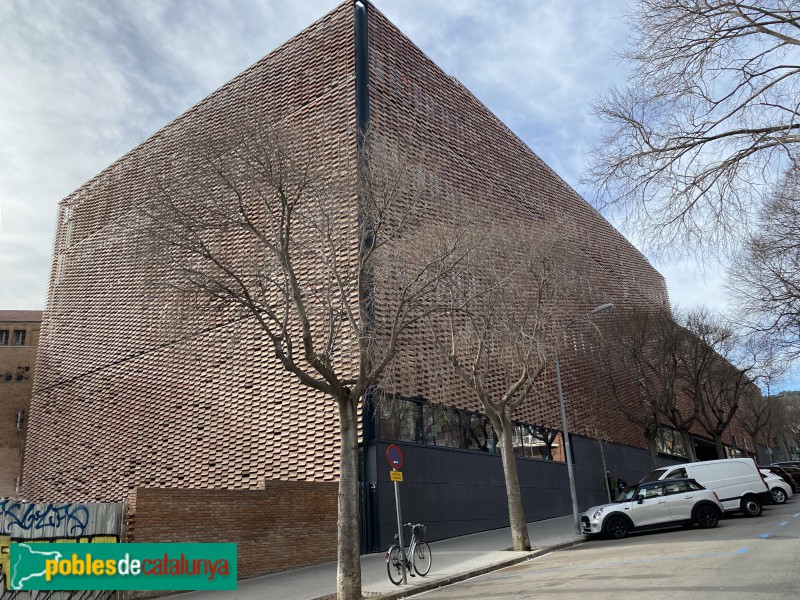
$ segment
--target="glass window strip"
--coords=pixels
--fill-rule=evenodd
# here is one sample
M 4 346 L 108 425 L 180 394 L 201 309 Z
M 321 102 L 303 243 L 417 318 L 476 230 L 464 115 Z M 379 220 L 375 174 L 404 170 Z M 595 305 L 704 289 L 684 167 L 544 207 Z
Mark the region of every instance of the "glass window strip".
M 499 452 L 499 441 L 488 418 L 483 414 L 466 410 L 431 404 L 421 399 L 408 399 L 385 394 L 376 401 L 375 415 L 377 439 L 423 444 L 440 447 L 495 453 Z M 520 457 L 563 462 L 565 458 L 560 430 L 515 421 L 513 424 L 512 440 L 515 455 Z

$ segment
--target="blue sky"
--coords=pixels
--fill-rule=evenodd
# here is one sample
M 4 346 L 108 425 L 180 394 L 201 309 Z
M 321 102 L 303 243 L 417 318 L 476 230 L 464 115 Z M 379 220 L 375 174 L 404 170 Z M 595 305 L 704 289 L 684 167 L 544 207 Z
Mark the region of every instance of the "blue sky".
M 44 308 L 57 204 L 59 200 L 188 108 L 338 4 L 335 0 L 69 0 L 3 0 L 0 4 L 0 271 L 0 309 Z M 427 2 L 419 0 L 377 0 L 374 4 L 446 72 L 460 80 L 558 173 L 587 198 L 592 192 L 577 184 L 588 150 L 599 137 L 598 125 L 590 112 L 589 101 L 609 84 L 623 82 L 626 72 L 613 53 L 626 44 L 626 28 L 622 18 L 628 0 L 522 0 Z M 716 269 L 701 270 L 692 262 L 681 264 L 652 261 L 666 278 L 672 302 L 685 307 L 703 303 L 719 310 L 727 308 L 721 279 Z

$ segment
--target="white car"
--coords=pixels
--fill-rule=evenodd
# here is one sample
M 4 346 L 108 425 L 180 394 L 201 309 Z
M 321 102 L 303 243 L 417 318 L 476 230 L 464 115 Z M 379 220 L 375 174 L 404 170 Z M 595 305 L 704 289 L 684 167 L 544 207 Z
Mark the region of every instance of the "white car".
M 793 497 L 793 492 L 790 485 L 787 484 L 783 479 L 766 469 L 760 469 L 760 471 L 763 475 L 772 495 L 775 504 L 782 504 L 786 502 L 788 498 Z
M 642 483 L 625 488 L 613 503 L 592 507 L 581 518 L 581 531 L 589 535 L 604 535 L 609 538 L 618 539 L 625 538 L 631 530 L 674 525 L 691 525 L 696 523 L 702 528 L 711 528 L 716 527 L 724 511 L 716 493 L 706 489 L 693 479 L 669 479 L 652 482 Z

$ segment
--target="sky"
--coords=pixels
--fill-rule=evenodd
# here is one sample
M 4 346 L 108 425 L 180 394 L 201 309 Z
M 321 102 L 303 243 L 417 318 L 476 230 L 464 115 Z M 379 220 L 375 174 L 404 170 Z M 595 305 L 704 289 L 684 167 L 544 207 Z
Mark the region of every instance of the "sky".
M 0 309 L 44 309 L 57 205 L 61 199 L 186 110 L 337 5 L 337 0 L 0 0 Z M 416 0 L 377 0 L 373 3 L 447 73 L 457 78 L 534 151 L 585 198 L 592 192 L 578 183 L 588 152 L 600 135 L 599 125 L 591 113 L 590 101 L 610 85 L 623 82 L 627 71 L 614 55 L 626 45 L 626 26 L 622 18 L 628 0 L 451 0 L 445 3 Z M 702 304 L 718 310 L 727 309 L 722 279 L 716 269 L 701 269 L 692 261 L 669 263 L 650 260 L 666 278 L 671 301 L 685 308 Z

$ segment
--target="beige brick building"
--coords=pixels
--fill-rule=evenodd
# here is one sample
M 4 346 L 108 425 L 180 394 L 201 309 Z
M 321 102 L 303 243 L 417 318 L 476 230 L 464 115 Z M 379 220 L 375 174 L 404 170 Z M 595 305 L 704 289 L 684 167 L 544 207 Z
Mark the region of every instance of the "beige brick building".
M 24 442 L 34 379 L 42 311 L 10 310 L 0 310 L 0 497 L 15 497 L 17 493 L 24 449 Z

